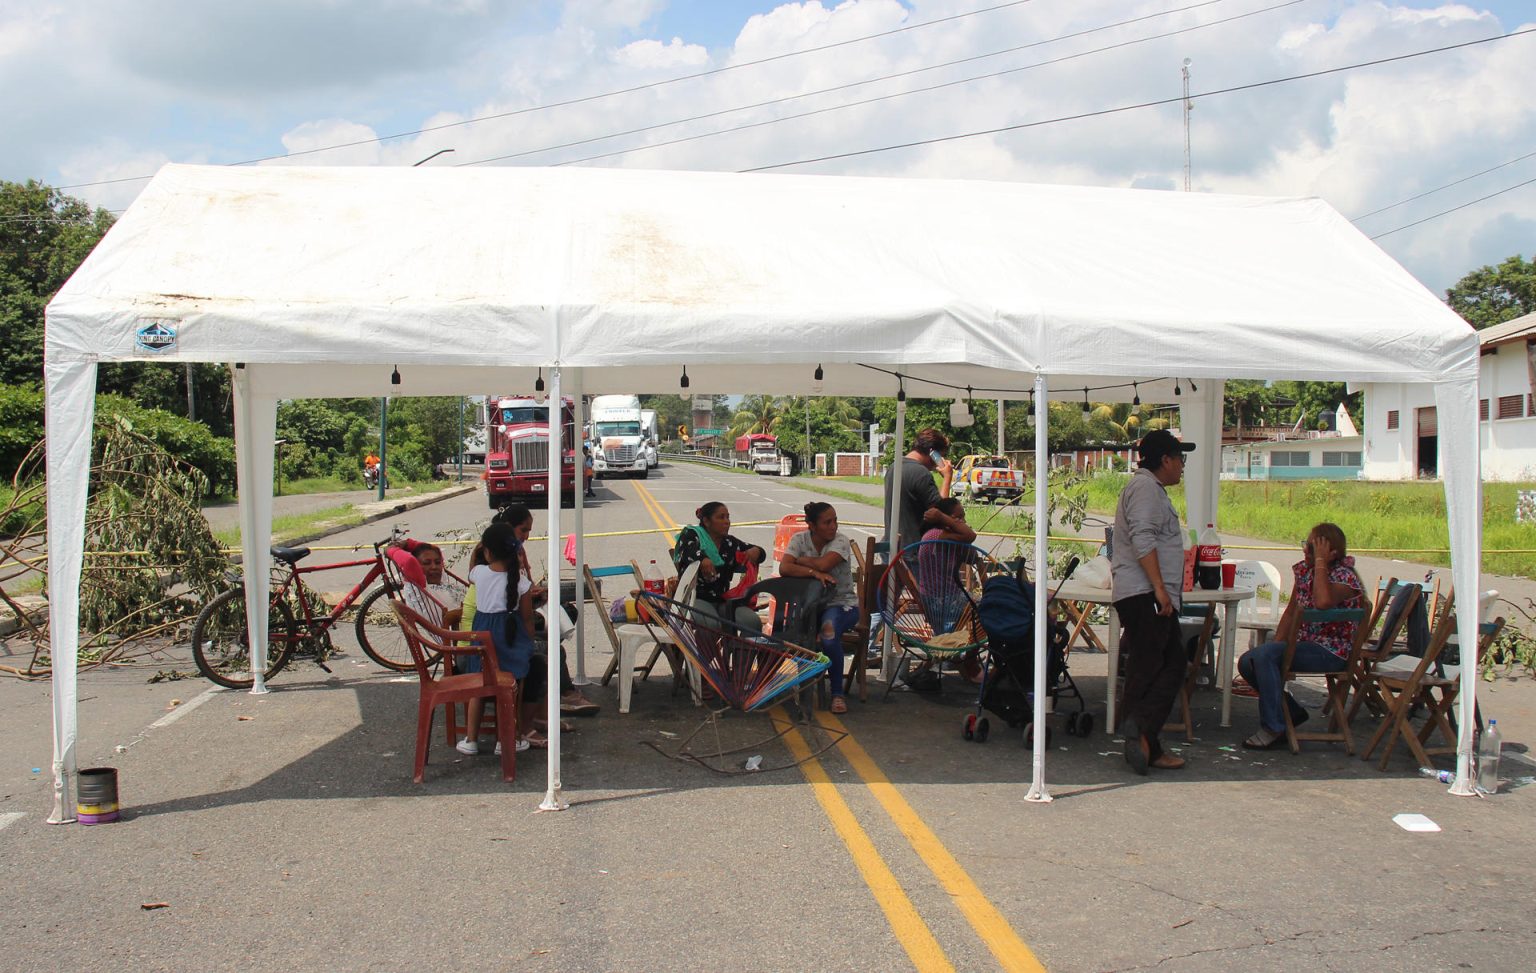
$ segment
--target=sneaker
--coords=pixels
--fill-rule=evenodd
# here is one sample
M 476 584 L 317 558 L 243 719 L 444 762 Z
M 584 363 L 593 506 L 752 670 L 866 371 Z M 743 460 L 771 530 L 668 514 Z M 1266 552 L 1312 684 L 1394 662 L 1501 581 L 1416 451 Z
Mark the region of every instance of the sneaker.
M 479 754 L 479 749 L 478 742 L 470 739 L 466 737 L 462 739 L 455 745 L 455 749 L 462 754 L 471 756 Z

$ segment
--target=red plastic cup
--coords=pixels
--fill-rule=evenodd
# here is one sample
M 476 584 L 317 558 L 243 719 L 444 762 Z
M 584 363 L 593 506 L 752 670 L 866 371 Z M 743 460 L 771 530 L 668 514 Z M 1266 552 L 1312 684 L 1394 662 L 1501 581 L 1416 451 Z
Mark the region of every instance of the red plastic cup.
M 1225 561 L 1221 565 L 1221 586 L 1228 589 L 1235 587 L 1235 570 L 1236 566 L 1235 562 Z

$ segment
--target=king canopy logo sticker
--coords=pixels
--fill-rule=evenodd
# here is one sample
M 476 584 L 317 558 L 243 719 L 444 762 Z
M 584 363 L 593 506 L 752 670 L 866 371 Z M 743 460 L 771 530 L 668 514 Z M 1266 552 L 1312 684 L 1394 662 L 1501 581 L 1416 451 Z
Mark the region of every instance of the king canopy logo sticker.
M 153 322 L 140 329 L 136 333 L 136 347 L 140 350 L 152 352 L 161 352 L 174 349 L 177 342 L 177 333 L 173 326 L 160 322 Z

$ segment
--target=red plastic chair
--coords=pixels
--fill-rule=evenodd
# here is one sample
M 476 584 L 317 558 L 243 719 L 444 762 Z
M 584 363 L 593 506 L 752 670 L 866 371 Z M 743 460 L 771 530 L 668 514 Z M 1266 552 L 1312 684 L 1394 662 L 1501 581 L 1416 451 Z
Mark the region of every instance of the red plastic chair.
M 422 784 L 433 720 L 437 706 L 447 706 L 446 727 L 449 745 L 453 746 L 457 734 L 455 704 L 479 698 L 493 699 L 495 703 L 497 738 L 501 747 L 501 763 L 504 780 L 511 783 L 515 778 L 516 733 L 520 688 L 515 678 L 499 669 L 490 633 L 449 631 L 431 623 L 407 606 L 397 601 L 391 603 L 405 635 L 421 684 L 413 781 Z M 432 660 L 440 653 L 444 656 L 481 655 L 482 672 L 434 677 Z

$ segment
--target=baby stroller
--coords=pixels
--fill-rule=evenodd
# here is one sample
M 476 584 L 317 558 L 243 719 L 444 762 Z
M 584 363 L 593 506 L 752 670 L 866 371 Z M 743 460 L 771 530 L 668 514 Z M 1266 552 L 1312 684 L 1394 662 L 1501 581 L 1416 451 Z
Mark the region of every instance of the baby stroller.
M 976 712 L 967 716 L 962 735 L 966 740 L 985 741 L 990 733 L 990 721 L 982 715 L 983 708 L 1004 720 L 1010 728 L 1022 727 L 1025 745 L 1033 745 L 1033 715 L 1035 607 L 1035 589 L 1020 566 L 1018 574 L 988 578 L 978 605 L 979 619 L 988 636 L 986 657 Z M 1047 623 L 1046 692 L 1054 704 L 1070 698 L 1076 701 L 1076 711 L 1069 714 L 1066 723 L 1067 733 L 1085 737 L 1091 733 L 1094 719 L 1069 672 L 1065 653 L 1071 636 L 1065 623 L 1051 618 Z M 1063 580 L 1070 576 L 1077 564 L 1075 557 L 1069 564 Z M 1050 728 L 1046 727 L 1046 739 L 1049 746 Z

